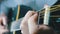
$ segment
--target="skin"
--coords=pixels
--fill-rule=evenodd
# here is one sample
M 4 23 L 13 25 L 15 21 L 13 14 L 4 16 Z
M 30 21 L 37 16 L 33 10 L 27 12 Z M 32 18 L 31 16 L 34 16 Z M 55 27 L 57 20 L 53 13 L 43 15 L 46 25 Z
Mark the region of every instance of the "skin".
M 37 25 L 37 20 L 38 16 L 37 12 L 32 11 L 28 11 L 27 14 L 26 14 L 21 22 L 20 29 L 21 27 L 21 33 L 24 34 L 37 34 L 41 32 L 40 30 L 48 32 L 45 30 L 48 30 L 50 34 L 52 31 L 53 34 L 55 34 L 54 30 L 47 26 L 43 24 L 41 25 Z M 51 32 L 49 31 L 51 30 Z M 44 33 L 44 32 L 43 31 L 43 33 Z
M 4 15 L 0 15 L 0 34 L 2 34 L 8 31 L 9 30 L 5 29 L 5 27 L 3 23 L 3 18 L 7 19 L 6 18 L 6 16 Z
M 44 25 L 37 25 L 37 20 L 38 16 L 37 12 L 32 11 L 28 11 L 21 22 L 21 25 L 20 26 L 22 34 L 37 34 L 37 33 L 40 29 L 47 30 L 45 29 L 50 29 L 50 28 Z M 2 33 L 9 31 L 3 27 L 5 26 L 0 24 L 0 34 L 4 34 Z M 0 15 L 0 23 L 4 23 L 2 22 L 3 20 Z M 2 17 L 6 17 L 5 18 L 7 17 L 3 15 Z M 39 27 L 38 28 L 38 26 L 39 26 Z
M 23 19 L 20 26 L 22 34 L 29 34 L 28 22 L 28 19 L 33 15 L 37 13 L 33 11 L 28 11 L 24 18 Z
M 36 25 L 37 21 L 37 16 L 38 16 L 37 12 L 32 11 L 28 11 L 24 18 L 23 19 L 20 26 L 22 34 L 31 34 L 35 31 L 33 30 L 37 30 L 38 28 L 37 29 L 38 25 Z

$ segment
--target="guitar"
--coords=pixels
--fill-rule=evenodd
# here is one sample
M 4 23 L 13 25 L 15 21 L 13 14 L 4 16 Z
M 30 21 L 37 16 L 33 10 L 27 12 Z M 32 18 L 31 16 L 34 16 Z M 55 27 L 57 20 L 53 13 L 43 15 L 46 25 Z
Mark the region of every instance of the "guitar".
M 59 33 L 60 31 L 60 5 L 55 5 L 48 8 L 46 8 L 44 9 L 39 11 L 38 14 L 39 14 L 38 19 L 38 24 L 43 24 L 48 25 L 48 26 L 53 28 L 55 31 Z

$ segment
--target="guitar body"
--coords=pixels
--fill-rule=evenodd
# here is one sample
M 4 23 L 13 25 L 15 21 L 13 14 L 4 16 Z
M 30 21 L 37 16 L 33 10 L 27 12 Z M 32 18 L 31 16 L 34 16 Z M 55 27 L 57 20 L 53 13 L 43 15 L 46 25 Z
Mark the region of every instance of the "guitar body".
M 58 34 L 60 34 L 60 10 L 57 10 L 57 11 L 50 13 L 49 26 L 53 28 L 54 30 L 58 32 Z M 24 15 L 28 12 L 26 11 L 31 10 L 33 9 L 27 6 L 20 5 L 20 11 L 19 18 L 24 17 Z M 15 9 L 14 7 L 14 11 L 13 9 L 11 13 L 12 13 L 11 15 L 9 11 L 10 17 L 9 15 L 10 22 L 17 20 L 16 19 L 17 12 L 18 10 L 18 5 Z M 43 20 L 45 19 L 41 18 L 40 20 L 40 24 L 43 24 Z M 20 29 L 19 31 L 16 31 L 16 34 L 21 34 L 21 33 Z M 13 16 L 13 20 L 12 18 Z M 13 34 L 12 32 L 11 34 Z M 42 17 L 42 16 L 41 15 L 41 17 Z

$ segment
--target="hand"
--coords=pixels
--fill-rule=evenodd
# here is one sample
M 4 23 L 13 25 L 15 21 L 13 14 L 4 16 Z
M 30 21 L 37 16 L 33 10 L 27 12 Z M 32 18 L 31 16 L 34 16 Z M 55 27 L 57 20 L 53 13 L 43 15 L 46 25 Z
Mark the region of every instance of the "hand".
M 6 21 L 5 19 L 7 18 L 3 16 L 0 16 L 0 34 L 2 34 L 8 31 L 5 26 L 6 24 L 5 20 Z M 3 21 L 4 21 L 4 22 L 3 23 Z
M 29 34 L 33 34 L 34 32 L 38 30 L 37 19 L 38 21 L 38 14 L 36 12 L 35 14 L 31 16 L 28 20 L 28 22 Z
M 22 32 L 22 34 L 29 34 L 29 29 L 30 27 L 28 26 L 28 22 L 33 15 L 35 18 L 37 18 L 37 13 L 33 11 L 29 11 L 27 13 L 23 19 L 20 26 Z M 34 21 L 32 21 L 32 20 L 34 20 L 34 18 L 33 19 L 31 19 L 32 22 L 31 23 L 34 22 Z M 34 27 L 33 25 L 32 27 Z M 36 21 L 35 21 L 36 22 Z
M 47 26 L 43 24 L 41 25 L 42 24 L 38 25 L 37 22 L 38 15 L 37 12 L 31 11 L 29 11 L 25 16 L 22 21 L 20 26 L 22 34 L 51 34 L 55 34 L 54 30 Z M 47 33 L 47 32 L 48 32 L 49 33 Z

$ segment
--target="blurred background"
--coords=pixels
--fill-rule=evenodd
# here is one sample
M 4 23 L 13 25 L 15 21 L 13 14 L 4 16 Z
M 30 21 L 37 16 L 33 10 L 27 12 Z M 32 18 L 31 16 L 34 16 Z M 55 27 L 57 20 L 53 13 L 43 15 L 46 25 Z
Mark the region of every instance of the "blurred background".
M 12 29 L 12 32 L 7 33 L 9 34 L 13 34 L 13 30 L 15 30 L 16 32 L 16 34 L 21 34 L 21 30 L 16 31 L 18 29 L 20 29 L 20 26 L 19 28 L 21 21 L 20 20 L 23 16 L 24 18 L 24 16 L 27 12 L 27 11 L 31 10 L 35 10 L 38 11 L 43 9 L 45 4 L 48 4 L 50 7 L 56 5 L 59 5 L 59 7 L 60 7 L 60 2 L 60 0 L 0 0 L 0 16 L 3 15 L 1 16 L 6 16 L 7 18 L 7 22 L 8 28 L 11 32 Z M 51 13 L 51 16 L 54 16 L 50 18 L 49 23 L 50 21 L 49 26 L 51 26 L 53 28 L 54 28 L 55 31 L 59 33 L 57 34 L 60 34 L 60 9 L 58 8 L 56 8 L 59 9 L 59 10 L 57 10 L 56 11 Z M 17 13 L 18 14 L 18 18 L 17 15 Z M 17 23 L 16 21 L 18 19 Z M 56 6 L 54 6 L 56 7 L 58 6 Z M 55 7 L 51 7 L 53 8 Z M 15 18 L 17 17 L 17 19 Z M 42 20 L 44 19 L 40 19 Z M 42 22 L 43 21 L 41 21 L 41 22 Z M 14 24 L 15 24 L 15 25 L 14 26 Z M 54 9 L 54 10 L 55 10 L 55 9 Z

